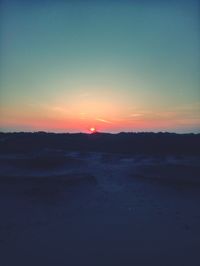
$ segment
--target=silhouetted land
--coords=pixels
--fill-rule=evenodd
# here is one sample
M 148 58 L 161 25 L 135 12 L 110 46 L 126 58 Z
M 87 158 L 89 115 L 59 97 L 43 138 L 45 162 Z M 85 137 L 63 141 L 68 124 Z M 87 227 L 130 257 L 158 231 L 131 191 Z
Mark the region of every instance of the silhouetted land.
M 19 133 L 0 133 L 0 153 L 14 153 L 39 151 L 42 149 L 60 149 L 68 151 L 91 152 L 105 152 L 118 153 L 141 154 L 148 154 L 153 155 L 166 154 L 189 155 L 200 155 L 200 134 L 186 134 L 164 133 L 122 133 L 116 134 L 102 133 L 88 134 L 78 133 L 74 134 L 68 133 L 61 134 L 40 132 L 32 133 L 27 133 L 21 132 Z
M 19 265 L 24 266 L 49 266 L 59 265 L 80 266 L 84 265 L 91 266 L 173 266 L 199 266 L 200 228 L 200 134 L 146 133 L 130 133 L 108 134 L 104 133 L 86 134 L 59 134 L 39 132 L 37 133 L 0 133 L 0 266 L 7 266 Z

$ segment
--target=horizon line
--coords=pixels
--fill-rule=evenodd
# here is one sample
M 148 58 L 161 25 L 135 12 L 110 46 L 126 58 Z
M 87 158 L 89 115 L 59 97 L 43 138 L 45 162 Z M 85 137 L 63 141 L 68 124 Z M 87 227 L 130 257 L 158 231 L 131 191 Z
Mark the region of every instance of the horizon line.
M 128 131 L 110 132 L 103 132 L 97 131 L 93 133 L 89 132 L 80 132 L 62 132 L 48 131 L 44 131 L 38 130 L 40 131 L 0 131 L 0 134 L 18 134 L 22 133 L 33 134 L 43 133 L 44 134 L 83 134 L 87 135 L 104 134 L 110 134 L 114 135 L 121 134 L 168 134 L 187 135 L 191 134 L 195 135 L 199 135 L 200 133 L 200 132 L 184 132 L 178 133 L 180 132 L 164 131 Z

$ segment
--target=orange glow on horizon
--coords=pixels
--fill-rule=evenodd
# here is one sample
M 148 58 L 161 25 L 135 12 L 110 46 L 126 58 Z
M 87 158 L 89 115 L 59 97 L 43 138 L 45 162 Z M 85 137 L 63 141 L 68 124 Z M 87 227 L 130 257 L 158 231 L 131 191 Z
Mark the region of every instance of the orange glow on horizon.
M 97 132 L 114 132 L 129 131 L 127 132 L 136 131 L 170 131 L 186 129 L 189 129 L 199 123 L 199 119 L 195 117 L 193 118 L 185 115 L 183 119 L 181 116 L 181 112 L 177 111 L 169 112 L 165 111 L 155 112 L 148 112 L 144 110 L 135 111 L 135 113 L 128 114 L 128 111 L 120 114 L 115 114 L 115 112 L 110 112 L 100 113 L 103 108 L 96 108 L 100 110 L 97 114 L 95 108 L 92 109 L 82 109 L 77 107 L 77 110 L 70 109 L 67 112 L 62 105 L 60 108 L 42 106 L 36 110 L 23 106 L 20 108 L 13 107 L 9 109 L 3 108 L 1 109 L 0 126 L 1 130 L 10 131 L 33 131 L 66 132 L 82 132 L 91 134 Z M 93 115 L 93 109 L 95 112 Z

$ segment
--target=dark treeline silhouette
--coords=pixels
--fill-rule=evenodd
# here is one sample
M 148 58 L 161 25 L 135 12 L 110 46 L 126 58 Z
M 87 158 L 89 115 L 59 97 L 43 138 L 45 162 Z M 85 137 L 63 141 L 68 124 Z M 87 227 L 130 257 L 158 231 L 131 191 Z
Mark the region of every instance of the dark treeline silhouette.
M 85 133 L 52 133 L 40 132 L 30 133 L 20 132 L 18 133 L 0 133 L 0 153 L 24 153 L 44 150 L 45 149 L 60 150 L 86 152 L 105 152 L 118 153 L 141 154 L 151 154 L 153 155 L 160 154 L 195 155 L 200 155 L 200 134 L 193 134 L 157 133 L 120 133 L 116 134 L 106 133 L 84 134 Z

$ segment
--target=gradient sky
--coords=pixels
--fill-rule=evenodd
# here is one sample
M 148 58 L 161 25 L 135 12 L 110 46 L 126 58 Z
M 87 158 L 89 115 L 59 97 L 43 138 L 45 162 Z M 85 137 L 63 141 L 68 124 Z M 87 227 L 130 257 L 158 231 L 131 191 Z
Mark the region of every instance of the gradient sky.
M 200 7 L 197 0 L 186 1 L 182 0 L 160 1 L 152 0 L 98 0 L 88 1 L 31 0 L 1 0 L 0 54 L 1 58 L 0 67 L 0 131 L 36 131 L 40 130 L 60 132 L 87 132 L 88 128 L 93 127 L 100 131 L 108 132 L 131 131 L 147 131 L 200 132 L 200 80 L 199 76 L 200 64 L 200 29 L 199 25 Z

